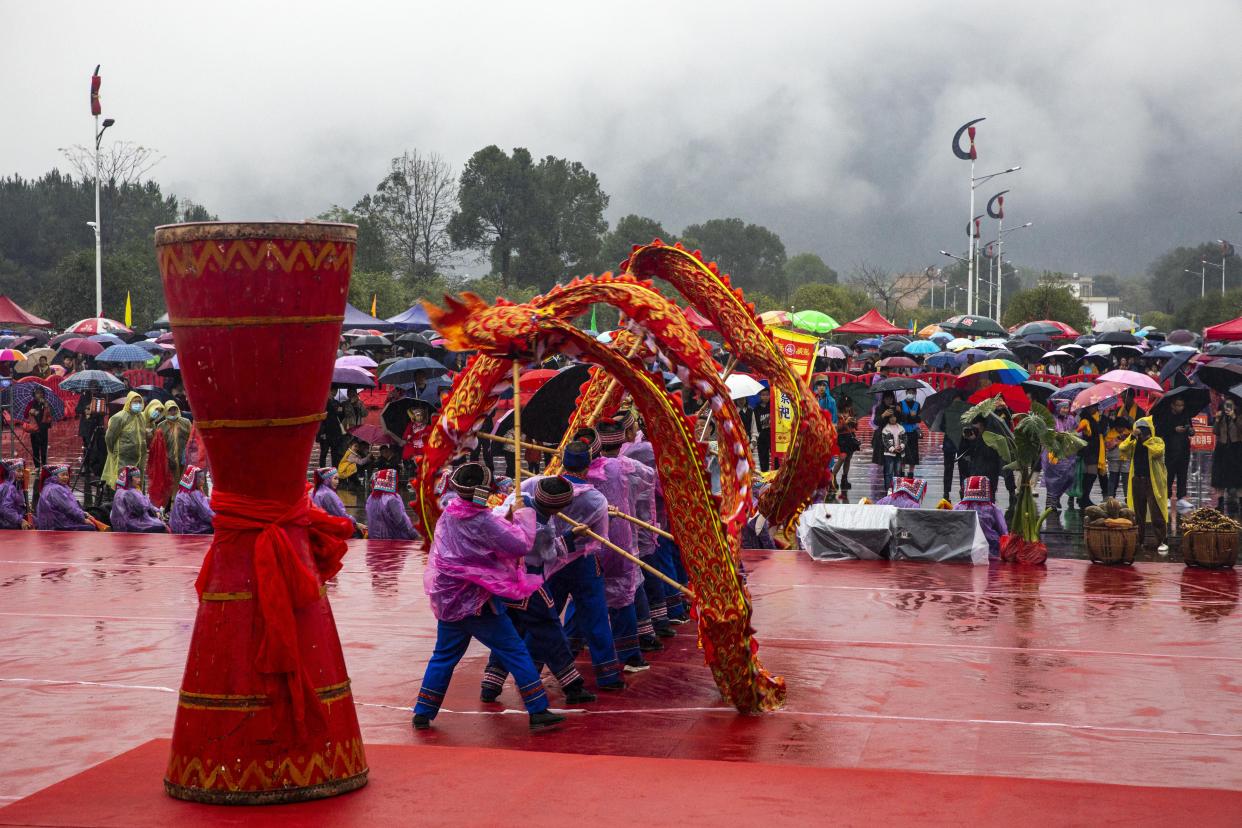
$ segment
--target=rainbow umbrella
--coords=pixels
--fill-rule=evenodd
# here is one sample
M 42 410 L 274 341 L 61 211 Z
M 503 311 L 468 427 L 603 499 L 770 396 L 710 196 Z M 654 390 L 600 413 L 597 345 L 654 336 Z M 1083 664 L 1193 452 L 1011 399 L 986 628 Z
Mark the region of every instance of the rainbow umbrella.
M 0 349 L 0 362 L 13 362 L 24 361 L 26 358 L 22 352 L 9 348 Z
M 989 374 L 992 382 L 1009 385 L 1018 385 L 1029 378 L 1029 373 L 1019 365 L 1009 360 L 1001 359 L 987 359 L 975 363 L 969 366 L 958 375 L 959 379 L 985 374 Z

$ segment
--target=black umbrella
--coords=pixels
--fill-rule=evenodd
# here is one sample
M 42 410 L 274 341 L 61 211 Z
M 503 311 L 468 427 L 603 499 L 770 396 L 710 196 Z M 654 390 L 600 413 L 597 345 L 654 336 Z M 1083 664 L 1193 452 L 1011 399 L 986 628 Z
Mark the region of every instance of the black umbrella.
M 1034 362 L 1039 360 L 1043 356 L 1047 349 L 1036 344 L 1022 340 L 1012 340 L 1007 343 L 1007 350 L 1021 358 L 1013 361 L 1028 362 Z
M 920 411 L 920 419 L 937 430 L 944 430 L 936 427 L 937 421 L 941 419 L 945 411 L 953 402 L 964 399 L 966 395 L 965 391 L 955 387 L 951 387 L 930 395 L 923 404 Z
M 1228 392 L 1242 382 L 1242 360 L 1230 359 L 1226 358 L 1218 360 L 1200 367 L 1195 375 L 1197 379 L 1210 388 L 1222 393 Z M 1167 363 L 1164 371 L 1168 371 Z M 1171 365 L 1175 360 L 1170 360 Z
M 1085 348 L 1097 343 L 1096 337 L 1091 335 L 1084 335 L 1077 338 L 1074 344 Z
M 576 364 L 561 370 L 537 389 L 523 409 L 523 431 L 527 438 L 539 442 L 553 444 L 559 443 L 577 406 L 577 401 L 582 385 L 588 381 L 590 374 L 590 365 Z
M 1019 358 L 1013 351 L 1006 349 L 998 349 L 988 353 L 988 359 L 1002 359 L 1017 363 L 1021 363 L 1025 360 Z
M 1095 340 L 1096 343 L 1115 345 L 1137 345 L 1139 342 L 1139 338 L 1130 333 L 1121 331 L 1114 331 L 1100 334 Z
M 1048 398 L 1053 401 L 1064 400 L 1072 402 L 1079 393 L 1086 388 L 1091 387 L 1093 383 L 1085 382 L 1077 382 L 1066 385 L 1055 392 Z
M 416 382 L 417 377 L 420 373 L 425 377 L 446 373 L 448 369 L 439 362 L 429 357 L 420 356 L 403 359 L 391 365 L 382 372 L 379 378 L 382 383 L 400 386 L 406 385 Z
M 1205 388 L 1186 385 L 1175 388 L 1164 394 L 1151 408 L 1149 412 L 1153 417 L 1158 416 L 1167 405 L 1177 398 L 1185 402 L 1185 413 L 1186 417 L 1192 417 L 1200 413 L 1210 403 L 1210 392 Z
M 1023 388 L 1031 399 L 1040 403 L 1046 405 L 1050 397 L 1058 391 L 1058 387 L 1048 382 L 1028 379 L 1021 384 Z
M 1175 344 L 1191 345 L 1195 344 L 1197 338 L 1195 334 L 1185 329 L 1176 329 L 1169 333 L 1165 338 L 1167 342 Z
M 355 349 L 373 349 L 390 347 L 392 343 L 386 337 L 380 336 L 367 335 L 355 337 L 350 346 Z
M 883 380 L 870 386 L 869 394 L 876 395 L 891 391 L 894 392 L 912 389 L 919 389 L 923 387 L 922 383 L 919 380 L 912 377 L 892 377 Z
M 998 323 L 994 320 L 986 317 L 970 315 L 959 315 L 951 318 L 939 324 L 939 327 L 961 336 L 1007 336 L 1007 331 Z
M 1185 351 L 1172 355 L 1165 364 L 1160 373 L 1159 378 L 1161 383 L 1167 382 L 1180 372 L 1181 370 L 1194 355 L 1194 351 Z
M 426 410 L 429 424 L 433 419 L 435 410 L 432 404 L 424 400 L 409 398 L 402 398 L 389 403 L 385 407 L 381 415 L 381 419 L 387 432 L 403 440 L 406 427 L 410 421 L 408 412 L 414 407 L 421 407 Z
M 856 414 L 862 412 L 869 411 L 874 402 L 869 393 L 869 387 L 865 382 L 852 381 L 842 383 L 832 389 L 831 394 L 838 404 L 842 403 L 847 399 L 851 401 Z
M 1242 345 L 1233 343 L 1229 343 L 1220 346 L 1211 351 L 1211 355 L 1219 357 L 1242 357 Z
M 1144 352 L 1137 346 L 1129 345 L 1113 345 L 1111 351 L 1111 355 L 1115 357 L 1119 356 L 1140 357 Z
M 1031 334 L 1021 337 L 1025 341 L 1041 347 L 1046 350 L 1051 349 L 1052 345 L 1052 337 L 1042 334 Z
M 898 339 L 883 342 L 879 349 L 880 354 L 887 356 L 892 355 L 898 355 L 903 354 L 905 345 L 906 344 Z

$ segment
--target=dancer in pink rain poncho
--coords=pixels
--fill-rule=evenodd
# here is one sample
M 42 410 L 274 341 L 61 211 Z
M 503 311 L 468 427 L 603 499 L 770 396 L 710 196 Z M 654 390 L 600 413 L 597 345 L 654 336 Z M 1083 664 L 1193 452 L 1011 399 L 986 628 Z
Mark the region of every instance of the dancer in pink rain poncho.
M 891 505 L 900 508 L 909 508 L 916 509 L 921 507 L 921 503 L 927 487 L 927 481 L 918 478 L 896 477 L 893 482 L 893 489 L 888 495 L 876 501 L 876 505 Z
M 135 466 L 125 466 L 119 471 L 116 481 L 116 488 L 110 514 L 113 532 L 140 533 L 165 533 L 169 530 L 161 518 L 158 511 L 141 488 L 141 471 Z
M 214 513 L 210 506 L 205 489 L 205 471 L 194 465 L 187 465 L 181 477 L 171 512 L 169 526 L 173 534 L 213 534 Z
M 954 511 L 976 511 L 981 529 L 988 541 L 990 558 L 999 557 L 999 548 L 1000 538 L 1008 532 L 1007 524 L 1003 513 L 994 502 L 989 479 L 983 476 L 972 476 L 967 479 L 962 500 L 954 507 Z
M 371 492 L 366 507 L 368 538 L 378 540 L 415 540 L 417 536 L 400 498 L 396 495 L 397 483 L 397 475 L 395 469 L 381 469 L 374 477 Z

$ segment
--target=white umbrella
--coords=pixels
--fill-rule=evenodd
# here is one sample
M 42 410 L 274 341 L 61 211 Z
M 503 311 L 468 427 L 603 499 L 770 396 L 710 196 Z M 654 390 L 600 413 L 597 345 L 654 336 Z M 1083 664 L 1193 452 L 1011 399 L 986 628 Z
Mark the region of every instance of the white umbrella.
M 1097 324 L 1094 328 L 1095 333 L 1114 332 L 1133 332 L 1136 327 L 1136 323 L 1132 319 L 1122 316 L 1113 316 L 1108 318 Z
M 735 400 L 750 397 L 755 395 L 765 388 L 762 384 L 749 375 L 735 373 L 730 375 L 725 381 L 730 393 L 731 398 Z
M 356 367 L 366 369 L 379 367 L 378 365 L 371 357 L 364 354 L 352 354 L 338 358 L 335 363 L 337 367 Z
M 984 349 L 999 349 L 1007 347 L 1007 340 L 1000 338 L 988 338 L 981 339 L 973 343 L 973 347 Z
M 838 359 L 843 360 L 849 358 L 842 348 L 832 345 L 827 345 L 821 347 L 818 351 L 818 356 L 828 359 Z
M 945 344 L 945 349 L 951 351 L 959 351 L 974 347 L 976 345 L 972 340 L 964 338 L 955 338 Z
M 1100 343 L 1088 347 L 1086 353 L 1089 355 L 1096 355 L 1109 356 L 1111 352 L 1111 345 L 1104 343 Z

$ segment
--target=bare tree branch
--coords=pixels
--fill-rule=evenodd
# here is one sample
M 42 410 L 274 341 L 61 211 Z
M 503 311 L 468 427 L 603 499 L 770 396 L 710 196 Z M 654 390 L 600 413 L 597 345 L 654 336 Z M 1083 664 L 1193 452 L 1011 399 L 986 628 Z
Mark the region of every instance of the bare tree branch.
M 101 149 L 99 169 L 102 181 L 121 186 L 140 183 L 144 176 L 164 158 L 155 149 L 124 141 L 114 141 Z M 90 148 L 79 144 L 58 149 L 83 181 L 93 181 L 96 169 L 94 151 Z
M 885 317 L 892 318 L 908 297 L 925 292 L 932 280 L 925 272 L 922 279 L 892 274 L 880 267 L 866 262 L 862 262 L 854 266 L 849 277 L 850 282 L 865 292 L 880 306 Z
M 447 230 L 448 223 L 457 207 L 457 179 L 450 165 L 439 154 L 424 155 L 415 150 L 392 160 L 389 173 L 380 183 L 371 202 L 375 217 L 379 220 L 392 249 L 396 251 L 408 272 L 419 278 L 437 273 L 452 254 L 453 249 Z

